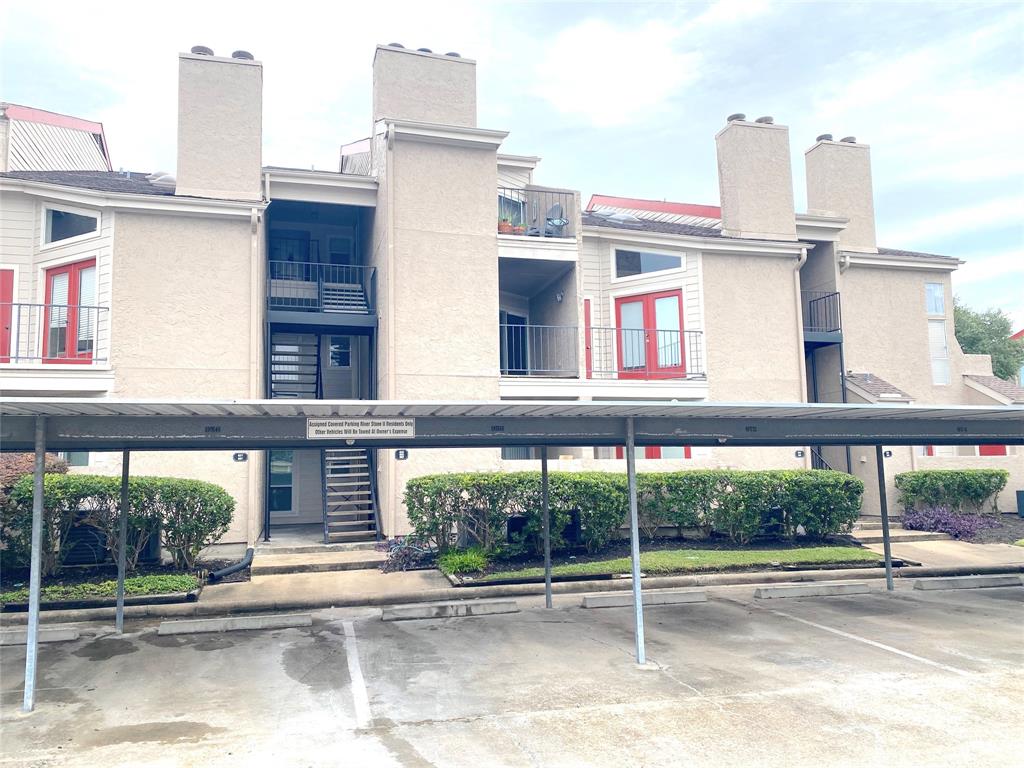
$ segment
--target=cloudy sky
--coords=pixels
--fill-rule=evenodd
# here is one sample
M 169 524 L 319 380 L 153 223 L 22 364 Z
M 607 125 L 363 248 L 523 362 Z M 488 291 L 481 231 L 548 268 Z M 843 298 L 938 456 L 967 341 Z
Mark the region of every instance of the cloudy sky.
M 103 121 L 116 168 L 174 171 L 177 52 L 202 43 L 225 55 L 240 47 L 253 52 L 265 65 L 265 163 L 336 170 L 338 144 L 368 135 L 373 45 L 394 41 L 439 52 L 457 51 L 478 61 L 479 125 L 511 131 L 503 151 L 542 156 L 537 182 L 594 192 L 710 204 L 718 203 L 713 136 L 730 112 L 770 116 L 790 127 L 797 210 L 804 209 L 803 152 L 820 132 L 854 136 L 872 146 L 879 239 L 881 245 L 955 255 L 968 262 L 954 276 L 956 294 L 976 308 L 1005 308 L 1020 329 L 1024 320 L 1024 4 L 1014 3 L 774 3 L 762 0 L 679 3 L 346 3 L 176 2 L 172 4 L 47 2 L 2 4 L 0 11 L 0 99 Z

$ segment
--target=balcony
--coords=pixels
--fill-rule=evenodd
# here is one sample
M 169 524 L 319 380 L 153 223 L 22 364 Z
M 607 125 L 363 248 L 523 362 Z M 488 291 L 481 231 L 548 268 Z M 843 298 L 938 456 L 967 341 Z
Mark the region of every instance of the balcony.
M 571 191 L 532 186 L 521 188 L 499 187 L 497 199 L 497 234 L 533 238 L 576 239 L 577 207 L 576 194 Z
M 508 377 L 584 378 L 600 380 L 619 380 L 660 381 L 704 378 L 703 332 L 648 329 L 624 329 L 593 327 L 583 329 L 585 364 L 582 371 L 579 362 L 579 348 L 580 329 L 575 326 L 553 326 L 502 324 L 500 328 L 501 375 Z
M 0 307 L 0 366 L 3 370 L 3 390 L 5 394 L 80 394 L 103 393 L 110 389 L 113 379 L 109 366 L 109 308 L 89 305 L 2 303 Z
M 842 327 L 840 293 L 832 291 L 801 291 L 801 302 L 805 345 L 814 347 L 842 342 Z
M 358 265 L 343 265 L 288 261 L 269 261 L 267 279 L 267 304 L 271 322 L 313 323 L 332 325 L 373 326 L 376 322 L 376 268 Z

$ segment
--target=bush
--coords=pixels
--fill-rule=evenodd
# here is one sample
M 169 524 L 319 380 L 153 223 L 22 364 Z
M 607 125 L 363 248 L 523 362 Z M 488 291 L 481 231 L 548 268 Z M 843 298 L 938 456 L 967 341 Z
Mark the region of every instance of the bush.
M 737 543 L 747 543 L 755 536 L 768 534 L 794 536 L 802 530 L 807 535 L 819 537 L 848 530 L 859 514 L 863 483 L 849 474 L 829 471 L 763 471 L 702 470 L 681 472 L 638 474 L 638 517 L 643 533 L 651 539 L 659 527 L 696 528 L 725 535 Z M 542 552 L 542 528 L 540 474 L 536 472 L 472 473 L 424 476 L 408 481 L 404 499 L 415 534 L 443 554 L 454 546 L 476 546 L 487 552 L 501 555 Z M 626 478 L 623 474 L 594 472 L 553 472 L 549 478 L 552 549 L 565 549 L 564 530 L 575 514 L 579 517 L 581 542 L 590 552 L 602 548 L 616 535 L 627 519 L 628 503 Z M 523 517 L 522 531 L 509 542 L 509 519 Z
M 15 506 L 10 497 L 13 488 L 21 478 L 34 472 L 34 454 L 28 453 L 12 454 L 0 454 L 0 550 L 5 568 L 28 565 L 30 554 L 31 508 L 26 521 L 24 514 Z M 46 454 L 44 464 L 46 474 L 62 474 L 68 471 L 67 463 L 53 454 Z
M 129 509 L 126 559 L 129 569 L 133 569 L 149 538 L 159 531 L 162 535 L 162 544 L 171 554 L 177 567 L 192 569 L 199 550 L 221 538 L 228 529 L 234 509 L 234 499 L 223 489 L 211 483 L 174 478 L 148 477 L 129 477 Z M 103 532 L 108 550 L 118 552 L 120 545 L 120 477 L 101 475 L 65 474 L 44 477 L 44 498 L 42 568 L 43 574 L 51 577 L 62 564 L 70 543 L 68 534 L 73 526 L 84 524 L 95 526 Z M 31 532 L 33 477 L 29 475 L 21 478 L 11 492 L 10 517 L 15 547 L 26 563 Z
M 489 563 L 487 553 L 480 547 L 472 547 L 464 550 L 449 550 L 438 558 L 438 565 L 441 571 L 447 574 L 479 573 L 485 570 Z
M 970 469 L 966 470 L 922 470 L 896 474 L 895 485 L 899 492 L 898 501 L 906 510 L 917 509 L 921 510 L 943 508 L 956 512 L 984 512 L 987 505 L 993 513 L 998 513 L 997 496 L 1005 487 L 1010 474 L 1005 470 Z
M 199 587 L 199 581 L 194 575 L 184 574 L 153 574 L 144 576 L 125 578 L 125 596 L 166 594 L 178 592 L 189 592 Z M 53 601 L 76 600 L 100 597 L 116 597 L 117 582 L 113 579 L 96 582 L 87 582 L 71 584 L 54 584 L 43 586 L 41 590 L 41 598 L 42 602 Z M 22 603 L 28 601 L 28 587 L 0 593 L 0 603 Z
M 997 527 L 1001 525 L 1000 521 L 989 515 L 964 513 L 953 511 L 946 507 L 936 507 L 921 509 L 908 509 L 903 517 L 902 524 L 905 529 L 946 533 L 956 539 L 970 539 L 982 529 Z

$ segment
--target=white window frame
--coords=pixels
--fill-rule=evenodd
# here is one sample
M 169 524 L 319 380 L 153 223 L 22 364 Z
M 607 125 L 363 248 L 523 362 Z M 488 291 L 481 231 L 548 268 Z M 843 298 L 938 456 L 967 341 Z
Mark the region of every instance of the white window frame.
M 682 275 L 686 272 L 689 253 L 685 251 L 674 251 L 670 249 L 653 249 L 641 246 L 612 244 L 610 248 L 609 275 L 609 285 L 639 283 L 645 281 L 663 279 L 667 276 L 670 277 Z M 618 250 L 624 250 L 681 259 L 681 263 L 679 267 L 672 268 L 622 277 L 618 277 L 616 263 Z
M 948 342 L 948 330 L 946 318 L 930 318 L 928 321 L 928 341 L 929 357 L 931 368 L 931 376 L 933 386 L 949 386 L 952 380 L 950 350 Z M 933 352 L 931 328 L 933 323 L 941 323 L 943 327 L 943 338 L 945 354 L 944 357 L 936 357 Z M 945 361 L 945 373 L 944 380 L 939 380 L 938 372 L 936 368 L 936 361 Z
M 44 202 L 40 204 L 39 229 L 39 252 L 47 251 L 101 237 L 103 228 L 102 213 L 99 209 L 91 209 L 68 205 Z M 53 210 L 93 218 L 96 222 L 96 229 L 91 232 L 52 242 L 47 242 L 47 212 Z

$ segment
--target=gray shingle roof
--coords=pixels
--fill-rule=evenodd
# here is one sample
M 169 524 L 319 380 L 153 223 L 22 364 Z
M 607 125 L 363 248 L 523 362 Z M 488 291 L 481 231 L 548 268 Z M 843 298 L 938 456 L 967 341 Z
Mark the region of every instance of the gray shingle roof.
M 1019 386 L 1013 382 L 994 376 L 965 375 L 967 378 L 1009 399 L 1012 404 L 1024 404 L 1024 387 Z
M 145 177 L 149 174 L 137 172 L 103 171 L 18 171 L 14 172 L 0 173 L 0 177 L 82 188 L 106 192 L 167 196 L 174 195 L 174 188 L 155 186 Z
M 846 381 L 876 398 L 883 398 L 887 400 L 913 400 L 912 396 L 886 381 L 871 373 L 865 372 L 860 373 L 848 372 L 846 376 Z
M 593 226 L 677 235 L 701 237 L 722 237 L 722 232 L 716 228 L 649 220 L 630 217 L 624 220 L 614 220 L 589 212 L 583 212 L 582 217 L 583 226 Z
M 877 248 L 879 255 L 884 255 L 902 258 L 921 259 L 934 259 L 947 260 L 953 262 L 959 262 L 958 258 L 943 255 L 882 247 Z

